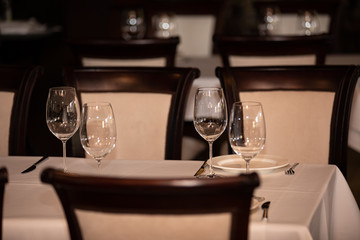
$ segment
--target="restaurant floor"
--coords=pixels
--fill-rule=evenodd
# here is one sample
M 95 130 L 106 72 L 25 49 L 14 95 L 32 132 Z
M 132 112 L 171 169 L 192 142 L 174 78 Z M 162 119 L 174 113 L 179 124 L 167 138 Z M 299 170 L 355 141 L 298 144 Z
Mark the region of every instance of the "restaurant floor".
M 348 150 L 347 172 L 347 180 L 350 187 L 356 200 L 359 207 L 360 207 L 360 153 L 350 148 Z

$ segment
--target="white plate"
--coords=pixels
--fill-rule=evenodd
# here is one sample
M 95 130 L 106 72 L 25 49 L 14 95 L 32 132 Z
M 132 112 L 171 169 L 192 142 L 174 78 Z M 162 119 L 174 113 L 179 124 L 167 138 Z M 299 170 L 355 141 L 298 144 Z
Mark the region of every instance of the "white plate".
M 250 171 L 256 171 L 264 173 L 265 172 L 270 172 L 284 167 L 288 165 L 289 163 L 287 159 L 275 156 L 269 155 L 259 155 L 250 161 Z M 245 161 L 235 154 L 231 155 L 226 155 L 215 157 L 213 159 L 212 164 L 214 168 L 221 169 L 225 171 L 236 172 L 245 172 L 246 168 Z

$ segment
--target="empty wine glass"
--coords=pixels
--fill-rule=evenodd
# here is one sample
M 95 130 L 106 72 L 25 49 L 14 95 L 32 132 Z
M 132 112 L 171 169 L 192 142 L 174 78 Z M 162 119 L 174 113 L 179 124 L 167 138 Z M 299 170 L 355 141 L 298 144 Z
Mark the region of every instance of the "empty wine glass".
M 159 38 L 167 38 L 171 37 L 175 35 L 176 28 L 175 15 L 171 13 L 162 12 L 152 17 L 153 25 L 153 27 L 155 31 L 155 36 Z
M 246 173 L 249 173 L 250 160 L 256 156 L 263 148 L 265 143 L 266 135 L 265 120 L 263 110 L 261 103 L 257 102 L 235 102 L 232 107 L 229 123 L 229 138 L 230 144 L 234 152 L 246 161 Z
M 47 125 L 49 129 L 56 137 L 62 141 L 63 145 L 63 162 L 64 172 L 68 171 L 67 170 L 66 161 L 66 144 L 67 140 L 71 138 L 79 128 L 80 120 L 80 109 L 75 90 L 73 87 L 55 87 L 49 89 L 46 107 L 46 119 Z
M 194 113 L 193 120 L 196 131 L 208 142 L 209 146 L 209 173 L 205 176 L 210 178 L 216 176 L 213 170 L 212 165 L 212 147 L 213 143 L 224 131 L 227 125 L 227 109 L 226 102 L 222 88 L 199 88 L 196 93 L 194 105 Z
M 80 139 L 82 146 L 87 153 L 97 161 L 98 166 L 98 170 L 100 169 L 101 161 L 106 155 L 108 155 L 115 146 L 116 140 L 116 128 L 115 119 L 112 107 L 110 103 L 102 102 L 95 102 L 91 103 L 86 103 L 83 105 L 82 112 L 80 130 Z
M 269 35 L 274 34 L 277 30 L 279 22 L 280 16 L 280 11 L 278 7 L 266 7 L 262 12 L 260 15 L 261 19 L 260 18 L 259 29 L 260 35 Z
M 320 28 L 320 24 L 317 12 L 316 11 L 312 11 L 306 10 L 307 11 L 303 11 L 298 14 L 298 20 L 299 24 L 298 25 L 300 28 L 303 34 L 308 36 L 314 34 L 314 33 L 318 33 Z

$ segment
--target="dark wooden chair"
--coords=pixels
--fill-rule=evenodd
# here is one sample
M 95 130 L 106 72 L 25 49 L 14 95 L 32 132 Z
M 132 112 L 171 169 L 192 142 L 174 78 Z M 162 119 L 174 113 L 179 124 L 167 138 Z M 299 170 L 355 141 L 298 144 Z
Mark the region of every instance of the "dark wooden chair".
M 3 168 L 0 168 L 0 239 L 2 239 L 2 233 L 3 229 L 2 224 L 3 213 L 3 209 L 4 193 L 5 185 L 8 181 L 8 172 L 6 168 L 5 167 L 1 167 Z
M 263 153 L 285 157 L 291 162 L 301 162 L 329 164 L 336 164 L 346 177 L 346 161 L 349 123 L 352 100 L 356 83 L 360 73 L 359 66 L 347 66 L 294 66 L 272 67 L 243 67 L 217 68 L 216 73 L 224 89 L 229 109 L 235 101 L 260 101 L 263 105 L 266 124 L 267 137 Z
M 113 107 L 118 131 L 116 147 L 111 152 L 108 157 L 135 159 L 181 159 L 181 152 L 185 104 L 193 79 L 199 77 L 199 70 L 194 68 L 132 67 L 117 68 L 69 68 L 65 69 L 65 81 L 76 88 L 81 103 L 92 101 L 107 101 L 111 103 Z M 76 148 L 80 148 L 82 157 L 84 154 L 81 147 Z
M 151 66 L 174 67 L 177 47 L 180 41 L 179 37 L 174 37 L 170 38 L 166 38 L 162 39 L 158 38 L 137 39 L 127 40 L 90 40 L 86 39 L 80 40 L 69 40 L 68 44 L 71 48 L 75 58 L 75 65 L 80 66 Z
M 213 39 L 214 45 L 222 60 L 223 66 L 230 66 L 234 67 L 238 66 L 287 65 L 319 65 L 324 64 L 326 55 L 329 50 L 332 39 L 331 35 L 325 34 L 320 35 L 302 36 L 234 36 L 214 35 Z
M 248 233 L 249 212 L 253 191 L 259 184 L 259 179 L 256 173 L 234 177 L 210 179 L 184 178 L 180 179 L 144 179 L 114 178 L 94 176 L 88 176 L 73 174 L 64 174 L 61 170 L 47 169 L 41 173 L 41 181 L 53 185 L 63 206 L 70 231 L 71 239 L 86 239 L 90 236 L 95 239 L 181 239 L 185 236 L 195 239 L 247 239 Z M 207 219 L 215 219 L 211 226 Z M 159 219 L 165 219 L 159 223 Z M 130 224 L 120 224 L 124 222 Z
M 42 67 L 6 65 L 0 65 L 0 74 L 1 78 L 0 83 L 0 93 L 2 105 L 1 109 L 2 115 L 1 120 L 2 124 L 1 137 L 2 141 L 1 148 L 1 155 L 27 155 L 27 144 L 28 124 L 29 118 L 31 113 L 29 111 L 31 98 L 35 84 L 39 77 L 42 75 L 43 71 Z

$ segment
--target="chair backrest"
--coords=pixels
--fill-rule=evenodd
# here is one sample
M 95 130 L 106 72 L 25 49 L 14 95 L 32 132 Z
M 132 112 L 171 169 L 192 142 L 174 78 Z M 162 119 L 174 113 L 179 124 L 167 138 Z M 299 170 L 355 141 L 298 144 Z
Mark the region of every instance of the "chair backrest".
M 60 199 L 64 209 L 70 231 L 71 239 L 190 239 L 247 239 L 250 206 L 253 191 L 259 184 L 259 179 L 256 173 L 234 177 L 209 179 L 188 178 L 176 179 L 142 179 L 116 178 L 93 176 L 87 176 L 75 174 L 64 174 L 61 170 L 47 169 L 40 174 L 42 181 L 53 185 Z
M 308 162 L 336 164 L 346 177 L 346 159 L 349 123 L 352 100 L 356 83 L 359 77 L 360 71 L 358 66 L 343 66 L 294 66 L 272 67 L 248 67 L 216 68 L 216 74 L 220 80 L 225 92 L 229 108 L 231 107 L 234 101 L 260 101 L 263 105 L 266 122 L 267 139 L 262 153 L 286 157 L 292 162 Z
M 215 47 L 222 59 L 223 66 L 265 66 L 298 65 L 320 65 L 325 63 L 326 54 L 329 50 L 332 39 L 331 35 L 326 34 L 321 35 L 301 36 L 234 36 L 214 35 L 213 39 Z
M 177 48 L 180 41 L 181 40 L 177 37 L 163 39 L 155 38 L 124 40 L 93 40 L 89 39 L 77 40 L 71 40 L 68 42 L 71 48 L 75 58 L 75 62 L 76 66 L 95 66 L 99 67 L 104 66 L 126 66 L 173 67 L 175 66 L 175 60 Z
M 187 98 L 193 79 L 198 78 L 200 73 L 198 69 L 191 68 L 131 67 L 122 67 L 117 68 L 69 68 L 65 70 L 65 80 L 76 88 L 81 103 L 93 101 L 106 101 L 111 103 L 113 107 L 117 126 L 117 139 L 116 146 L 108 156 L 123 159 L 181 159 L 181 152 L 184 116 L 184 111 Z
M 27 128 L 28 124 L 29 112 L 31 98 L 34 87 L 37 80 L 42 74 L 43 70 L 41 67 L 15 66 L 13 65 L 0 65 L 0 74 L 1 78 L 0 83 L 1 114 L 0 121 L 1 125 L 0 130 L 0 135 L 3 142 L 0 144 L 0 155 L 26 155 Z
M 3 213 L 3 209 L 4 193 L 5 185 L 8 181 L 8 173 L 6 168 L 5 167 L 1 167 L 3 168 L 0 168 L 0 239 L 2 239 L 2 223 Z

